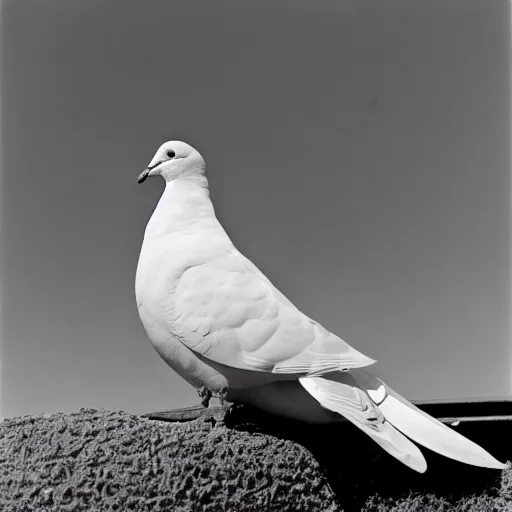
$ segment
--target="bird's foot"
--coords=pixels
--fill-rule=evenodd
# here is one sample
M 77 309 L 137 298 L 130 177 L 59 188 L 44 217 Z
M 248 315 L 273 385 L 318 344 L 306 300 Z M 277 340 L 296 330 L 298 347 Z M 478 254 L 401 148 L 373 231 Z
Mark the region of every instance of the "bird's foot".
M 206 419 L 213 420 L 215 426 L 225 426 L 225 421 L 232 404 L 227 401 L 227 390 L 213 391 L 203 386 L 197 390 L 202 404 L 206 408 L 205 415 Z

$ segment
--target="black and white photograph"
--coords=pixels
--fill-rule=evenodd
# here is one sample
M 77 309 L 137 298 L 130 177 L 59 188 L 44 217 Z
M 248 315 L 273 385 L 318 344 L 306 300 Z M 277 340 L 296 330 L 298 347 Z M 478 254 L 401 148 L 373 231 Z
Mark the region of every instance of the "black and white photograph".
M 504 512 L 512 510 L 512 358 L 511 9 L 510 0 L 3 0 L 0 4 L 0 266 L 0 510 L 7 512 L 115 511 L 168 512 L 224 511 L 357 512 Z

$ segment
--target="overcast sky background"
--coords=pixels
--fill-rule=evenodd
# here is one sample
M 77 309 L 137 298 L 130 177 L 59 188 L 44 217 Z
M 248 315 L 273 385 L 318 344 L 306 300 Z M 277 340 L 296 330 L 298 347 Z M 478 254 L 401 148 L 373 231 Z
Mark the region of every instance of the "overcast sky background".
M 199 149 L 208 162 L 212 195 L 218 215 L 240 250 L 252 259 L 299 308 L 379 362 L 373 369 L 409 399 L 511 395 L 510 290 L 511 286 L 510 223 L 510 12 L 506 0 L 341 0 L 236 2 L 131 0 L 4 0 L 1 33 L 2 250 L 1 383 L 3 416 L 74 410 L 84 406 L 142 412 L 197 404 L 196 392 L 161 361 L 144 334 L 134 302 L 134 275 L 144 228 L 163 188 L 163 181 L 154 179 L 138 186 L 135 179 L 164 140 L 184 139 Z

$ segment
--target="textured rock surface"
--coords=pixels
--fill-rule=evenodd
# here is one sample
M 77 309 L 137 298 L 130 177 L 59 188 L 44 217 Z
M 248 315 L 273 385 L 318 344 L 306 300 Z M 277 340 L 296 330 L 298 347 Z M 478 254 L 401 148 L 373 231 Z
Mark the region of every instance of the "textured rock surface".
M 240 408 L 227 415 L 224 426 L 206 418 L 172 423 L 157 421 L 125 413 L 83 409 L 76 413 L 43 415 L 6 420 L 0 424 L 0 508 L 1 512 L 94 511 L 254 511 L 354 511 L 487 512 L 512 511 L 512 472 L 489 470 L 459 464 L 426 451 L 429 468 L 425 475 L 416 474 L 386 454 L 363 434 L 350 425 L 311 426 Z M 510 455 L 509 426 L 503 424 L 500 431 L 493 425 L 491 431 L 461 431 L 502 457 Z
M 83 409 L 78 413 L 45 415 L 7 420 L 0 425 L 0 508 L 3 512 L 39 511 L 177 511 L 203 510 L 208 511 L 236 510 L 261 511 L 339 510 L 334 496 L 316 461 L 306 449 L 295 443 L 263 434 L 252 434 L 219 426 L 201 420 L 184 423 L 162 423 L 127 414 Z

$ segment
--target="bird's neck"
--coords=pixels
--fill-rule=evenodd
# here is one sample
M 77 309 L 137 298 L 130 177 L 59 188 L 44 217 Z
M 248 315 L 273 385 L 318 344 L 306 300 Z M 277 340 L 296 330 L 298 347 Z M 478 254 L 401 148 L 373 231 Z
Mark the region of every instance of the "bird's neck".
M 198 229 L 216 226 L 218 222 L 215 215 L 205 177 L 204 182 L 196 180 L 182 179 L 176 179 L 167 183 L 164 191 L 146 228 L 145 236 L 156 236 L 193 229 Z

